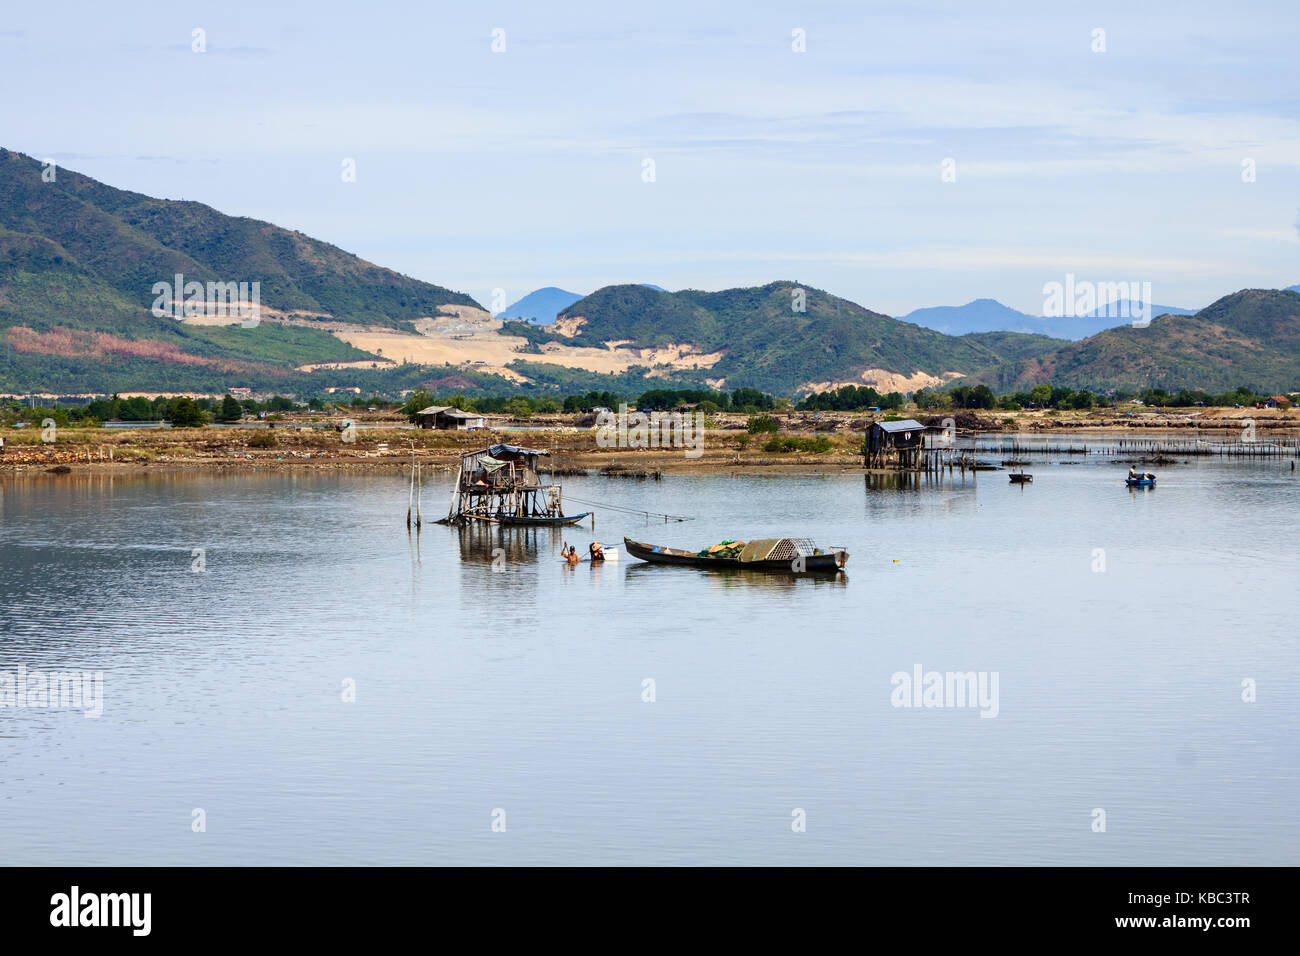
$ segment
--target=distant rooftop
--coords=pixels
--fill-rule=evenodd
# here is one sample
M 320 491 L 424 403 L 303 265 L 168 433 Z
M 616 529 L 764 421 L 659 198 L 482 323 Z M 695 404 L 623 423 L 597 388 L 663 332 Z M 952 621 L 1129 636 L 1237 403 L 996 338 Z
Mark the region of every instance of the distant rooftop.
M 923 430 L 927 427 L 914 420 L 908 419 L 899 421 L 883 421 L 874 424 L 882 430 L 891 433 Z

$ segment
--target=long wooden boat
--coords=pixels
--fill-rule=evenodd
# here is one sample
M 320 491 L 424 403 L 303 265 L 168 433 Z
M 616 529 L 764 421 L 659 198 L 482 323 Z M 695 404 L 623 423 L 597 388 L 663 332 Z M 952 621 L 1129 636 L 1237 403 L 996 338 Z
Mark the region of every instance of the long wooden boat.
M 479 521 L 510 526 L 564 526 L 574 524 L 589 516 L 590 512 L 573 515 L 549 515 L 529 516 L 504 514 L 500 515 L 479 514 L 471 512 L 462 512 L 459 517 L 463 520 L 470 521 Z
M 808 539 L 759 539 L 746 543 L 736 557 L 716 557 L 695 552 L 639 542 L 625 537 L 624 542 L 629 554 L 646 562 L 697 567 L 779 571 L 788 573 L 835 572 L 844 568 L 849 554 L 843 550 L 824 551 L 814 546 Z

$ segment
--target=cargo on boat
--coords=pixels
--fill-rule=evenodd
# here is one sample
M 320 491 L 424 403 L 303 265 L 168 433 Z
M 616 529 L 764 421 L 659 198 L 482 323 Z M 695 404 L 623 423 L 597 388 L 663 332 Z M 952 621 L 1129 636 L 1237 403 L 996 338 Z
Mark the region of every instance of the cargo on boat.
M 589 512 L 564 515 L 561 485 L 542 478 L 538 472 L 539 460 L 550 452 L 505 444 L 497 444 L 462 455 L 449 512 L 443 523 L 460 524 L 473 521 L 522 526 L 553 526 L 573 524 L 588 516 Z
M 625 537 L 625 546 L 629 554 L 646 562 L 710 568 L 727 568 L 792 572 L 835 572 L 845 568 L 849 553 L 841 549 L 825 551 L 806 538 L 772 538 L 743 541 L 725 541 L 697 552 L 638 542 Z

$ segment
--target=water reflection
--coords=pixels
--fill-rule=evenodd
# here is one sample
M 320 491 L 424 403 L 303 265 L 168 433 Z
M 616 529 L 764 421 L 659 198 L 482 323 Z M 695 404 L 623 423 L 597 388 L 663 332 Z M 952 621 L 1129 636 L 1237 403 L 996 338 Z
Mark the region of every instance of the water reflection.
M 482 522 L 470 522 L 464 525 L 451 529 L 457 537 L 461 559 L 464 563 L 493 565 L 494 560 L 515 563 L 534 561 L 544 555 L 548 556 L 560 548 L 563 538 L 563 528 L 507 526 Z
M 717 582 L 726 587 L 747 587 L 759 589 L 787 589 L 808 583 L 819 586 L 844 587 L 848 581 L 848 574 L 842 570 L 831 572 L 806 572 L 798 575 L 794 572 L 662 565 L 628 559 L 632 562 L 627 569 L 627 580 L 631 583 L 672 585 L 674 577 L 685 575 L 702 575 Z
M 960 471 L 944 472 L 904 471 L 894 472 L 869 472 L 864 475 L 865 487 L 871 491 L 918 491 L 924 489 L 944 489 L 975 484 L 975 471 L 964 473 Z

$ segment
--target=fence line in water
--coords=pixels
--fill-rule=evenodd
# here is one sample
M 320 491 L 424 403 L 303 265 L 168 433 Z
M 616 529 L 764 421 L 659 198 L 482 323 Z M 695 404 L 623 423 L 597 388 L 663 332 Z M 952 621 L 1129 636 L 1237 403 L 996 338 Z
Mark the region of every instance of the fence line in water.
M 1207 456 L 1274 457 L 1285 456 L 1300 457 L 1300 438 L 1272 438 L 1255 440 L 1223 441 L 1203 439 L 1137 439 L 1103 438 L 1080 444 L 1058 444 L 1047 441 L 1023 441 L 1017 437 L 983 438 L 979 436 L 958 436 L 953 447 L 959 452 L 1017 455 L 1024 454 L 1094 455 L 1139 454 L 1154 454 L 1176 456 Z

